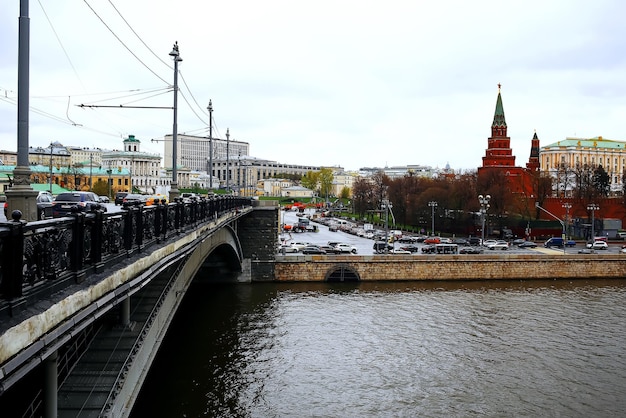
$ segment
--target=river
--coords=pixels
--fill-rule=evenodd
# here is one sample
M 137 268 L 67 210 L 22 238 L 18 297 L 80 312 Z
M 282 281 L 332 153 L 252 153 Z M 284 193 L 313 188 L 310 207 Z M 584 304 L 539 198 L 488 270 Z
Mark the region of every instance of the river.
M 534 282 L 386 282 L 345 285 L 318 283 L 206 285 L 192 287 L 176 316 L 135 405 L 132 416 L 195 417 L 431 417 L 506 416 L 605 417 L 626 416 L 626 281 Z

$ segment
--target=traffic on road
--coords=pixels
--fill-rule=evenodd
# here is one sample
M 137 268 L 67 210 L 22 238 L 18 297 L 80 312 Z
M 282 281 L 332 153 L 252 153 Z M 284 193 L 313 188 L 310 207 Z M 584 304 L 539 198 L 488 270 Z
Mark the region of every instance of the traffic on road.
M 487 240 L 481 245 L 480 238 L 473 237 L 462 238 L 422 237 L 415 235 L 403 234 L 399 231 L 391 229 L 387 231 L 377 229 L 350 220 L 334 218 L 324 218 L 312 209 L 308 209 L 303 212 L 296 210 L 281 210 L 281 219 L 282 231 L 279 237 L 278 253 L 287 256 L 312 254 L 343 255 L 402 254 L 413 255 L 436 254 L 500 254 L 504 252 L 516 254 L 536 254 L 540 253 L 557 255 L 570 254 L 605 254 L 626 253 L 626 249 L 619 243 L 604 245 L 605 244 L 579 242 L 568 240 L 561 246 L 544 246 L 544 241 L 527 241 L 522 239 L 509 241 L 501 240 Z M 306 224 L 316 227 L 300 228 L 295 226 L 304 224 L 303 219 L 307 219 Z M 390 240 L 384 238 L 392 236 L 395 238 Z

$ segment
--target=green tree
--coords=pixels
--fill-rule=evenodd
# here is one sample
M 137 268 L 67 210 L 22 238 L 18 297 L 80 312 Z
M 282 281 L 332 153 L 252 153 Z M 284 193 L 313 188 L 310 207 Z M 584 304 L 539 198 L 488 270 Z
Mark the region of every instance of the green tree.
M 316 191 L 318 190 L 318 186 L 320 174 L 320 172 L 308 171 L 303 177 L 302 175 L 301 184 L 302 186 L 309 189 Z
M 329 197 L 331 193 L 332 189 L 332 185 L 334 178 L 333 174 L 332 169 L 328 168 L 322 168 L 319 173 L 319 180 L 320 196 Z
M 594 171 L 592 180 L 594 188 L 596 192 L 597 196 L 606 197 L 609 195 L 610 189 L 610 178 L 608 174 L 604 169 L 602 165 L 598 165 Z
M 344 199 L 348 199 L 350 196 L 350 188 L 349 188 L 346 186 L 344 186 L 341 190 L 340 194 L 340 198 Z
M 103 196 L 108 196 L 109 194 L 108 186 L 107 182 L 103 181 L 102 179 L 98 179 L 96 183 L 93 185 L 92 190 L 95 194 Z

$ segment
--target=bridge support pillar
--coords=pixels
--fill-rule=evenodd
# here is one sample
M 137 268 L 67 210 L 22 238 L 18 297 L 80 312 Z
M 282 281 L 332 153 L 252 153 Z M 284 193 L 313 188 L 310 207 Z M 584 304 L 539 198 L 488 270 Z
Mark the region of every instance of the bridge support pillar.
M 120 313 L 121 321 L 121 325 L 124 327 L 128 327 L 130 324 L 130 296 L 129 296 L 122 301 L 120 305 L 121 312 Z
M 43 387 L 44 415 L 45 418 L 57 418 L 58 386 L 58 353 L 56 350 L 54 353 L 44 360 L 44 383 Z

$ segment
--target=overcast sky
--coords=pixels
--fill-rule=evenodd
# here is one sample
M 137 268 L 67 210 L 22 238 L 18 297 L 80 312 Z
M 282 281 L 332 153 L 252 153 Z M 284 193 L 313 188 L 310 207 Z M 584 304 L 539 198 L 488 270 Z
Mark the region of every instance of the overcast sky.
M 228 127 L 232 139 L 249 142 L 251 155 L 284 163 L 342 166 L 347 169 L 415 164 L 473 170 L 482 164 L 500 83 L 505 114 L 516 164 L 524 167 L 530 152 L 530 141 L 536 129 L 542 146 L 573 136 L 626 140 L 626 3 L 618 0 L 517 1 L 321 0 L 310 2 L 291 0 L 176 1 L 150 0 L 30 0 L 30 146 L 45 146 L 55 140 L 67 145 L 121 149 L 123 137 L 133 134 L 142 141 L 142 150 L 163 154 L 163 142 L 151 142 L 172 132 L 172 109 L 81 108 L 76 105 L 119 105 L 172 107 L 174 70 L 169 54 L 176 40 L 180 49 L 178 117 L 178 132 L 208 137 L 208 101 L 213 100 L 214 136 L 224 138 Z M 17 150 L 17 69 L 19 0 L 0 0 L 0 149 Z

